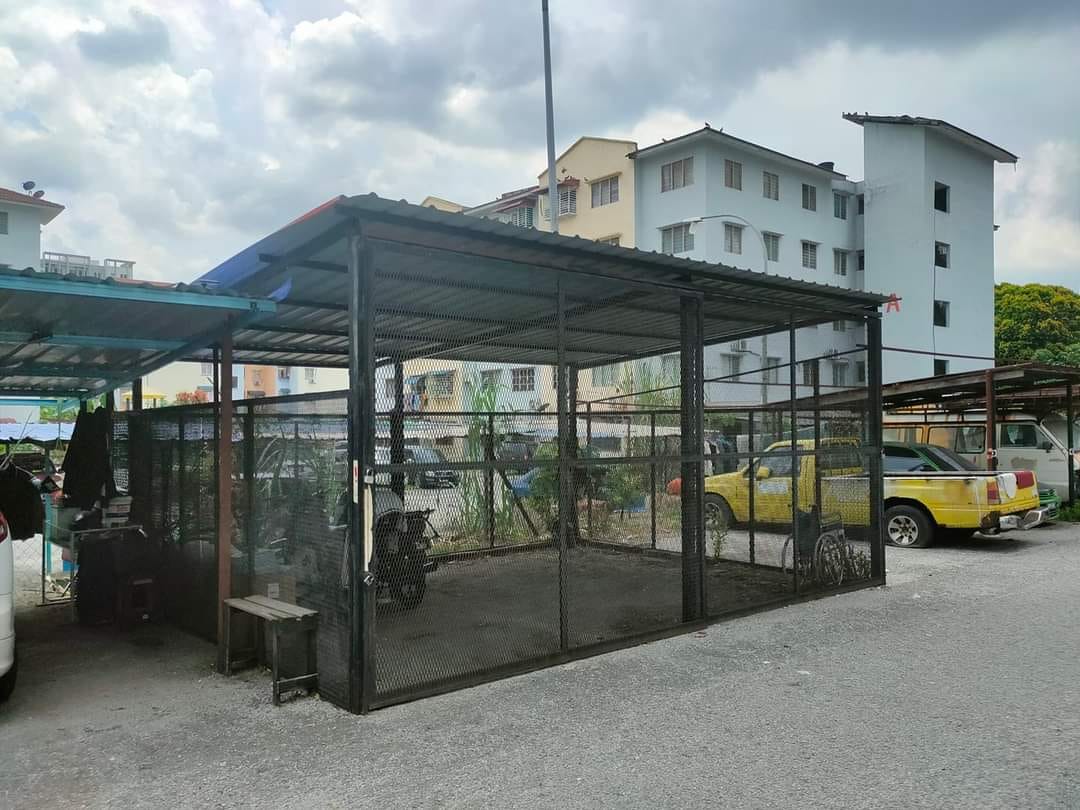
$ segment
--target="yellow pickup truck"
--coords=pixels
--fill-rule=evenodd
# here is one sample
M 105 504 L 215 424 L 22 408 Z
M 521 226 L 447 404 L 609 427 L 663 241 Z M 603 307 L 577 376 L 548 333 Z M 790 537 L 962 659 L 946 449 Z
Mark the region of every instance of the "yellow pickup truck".
M 976 531 L 996 531 L 1028 527 L 1041 521 L 1038 489 L 1034 474 L 1029 471 L 1002 473 L 976 472 L 918 472 L 884 474 L 885 538 L 890 544 L 903 547 L 925 547 L 932 544 L 937 533 L 943 531 L 969 535 Z M 792 517 L 792 458 L 790 441 L 773 443 L 755 460 L 738 471 L 705 478 L 705 505 L 707 520 L 727 526 L 748 522 L 750 507 L 750 481 L 754 481 L 754 520 L 760 524 L 790 525 Z M 846 527 L 869 527 L 868 480 L 860 448 L 853 440 L 827 439 L 822 441 L 821 514 L 839 514 Z M 814 456 L 799 456 L 798 487 L 798 507 L 801 512 L 814 512 L 816 496 Z M 800 450 L 813 450 L 814 440 L 798 440 Z

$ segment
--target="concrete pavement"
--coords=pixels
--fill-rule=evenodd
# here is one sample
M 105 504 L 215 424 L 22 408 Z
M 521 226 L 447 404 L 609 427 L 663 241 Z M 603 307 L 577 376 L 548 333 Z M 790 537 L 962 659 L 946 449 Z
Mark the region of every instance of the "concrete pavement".
M 271 709 L 267 676 L 255 672 L 227 680 L 211 674 L 212 648 L 180 633 L 144 627 L 133 637 L 37 622 L 26 636 L 20 685 L 10 705 L 0 709 L 0 806 L 445 807 L 896 807 L 990 808 L 1080 807 L 1080 527 L 1068 526 L 888 554 L 890 586 L 811 602 L 716 625 L 704 631 L 356 718 L 314 699 Z

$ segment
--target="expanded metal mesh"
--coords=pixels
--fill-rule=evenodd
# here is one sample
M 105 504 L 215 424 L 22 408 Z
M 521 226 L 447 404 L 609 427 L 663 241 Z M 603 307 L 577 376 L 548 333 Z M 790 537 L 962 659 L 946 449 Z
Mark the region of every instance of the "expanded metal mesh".
M 859 386 L 821 387 L 823 360 L 815 346 L 771 356 L 789 335 L 771 336 L 766 370 L 727 360 L 727 375 L 710 347 L 700 345 L 709 307 L 690 297 L 654 292 L 649 327 L 673 339 L 672 352 L 580 369 L 573 362 L 619 342 L 609 336 L 589 342 L 607 307 L 642 306 L 639 292 L 564 288 L 541 275 L 522 287 L 523 302 L 475 323 L 459 321 L 436 341 L 402 314 L 409 306 L 437 313 L 438 301 L 415 296 L 375 302 L 371 419 L 363 406 L 351 425 L 346 397 L 292 397 L 237 403 L 232 428 L 232 594 L 268 596 L 317 610 L 320 693 L 341 706 L 378 706 L 678 628 L 685 623 L 872 580 L 879 539 L 872 495 L 880 461 L 867 392 L 840 402 L 828 394 Z M 177 525 L 169 604 L 181 623 L 212 637 L 216 619 L 216 504 L 213 407 L 151 411 L 127 424 L 130 476 L 145 468 L 144 497 L 150 526 Z M 372 474 L 372 537 L 367 559 L 360 527 L 352 526 L 352 457 L 354 446 L 362 451 L 360 470 Z M 559 337 L 564 375 L 537 348 L 552 331 Z M 510 361 L 467 360 L 481 343 L 495 359 L 504 346 Z M 286 648 L 286 669 L 300 670 L 304 648 Z M 365 570 L 361 582 L 353 581 L 353 563 Z

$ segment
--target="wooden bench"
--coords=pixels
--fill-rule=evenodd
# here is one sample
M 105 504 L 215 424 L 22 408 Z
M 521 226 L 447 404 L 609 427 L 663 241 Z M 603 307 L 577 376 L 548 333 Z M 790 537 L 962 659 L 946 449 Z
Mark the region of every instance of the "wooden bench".
M 225 643 L 225 675 L 231 675 L 233 668 L 231 645 L 231 621 L 234 610 L 253 616 L 257 620 L 253 655 L 244 661 L 258 662 L 261 658 L 262 640 L 259 629 L 264 621 L 269 626 L 271 637 L 272 696 L 274 705 L 279 705 L 282 691 L 294 688 L 306 688 L 309 693 L 317 686 L 318 677 L 316 644 L 318 611 L 258 595 L 243 598 L 230 598 L 223 601 L 226 614 L 224 623 Z M 283 627 L 303 629 L 308 632 L 306 654 L 307 674 L 286 678 L 280 677 L 279 652 L 279 642 L 280 632 Z

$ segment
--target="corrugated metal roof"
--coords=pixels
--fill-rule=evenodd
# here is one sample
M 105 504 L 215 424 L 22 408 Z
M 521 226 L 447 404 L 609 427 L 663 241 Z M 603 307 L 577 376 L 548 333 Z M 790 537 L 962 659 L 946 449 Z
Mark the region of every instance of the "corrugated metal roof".
M 881 123 L 912 126 L 920 126 L 939 129 L 948 137 L 961 142 L 986 154 L 998 162 L 1009 163 L 1017 163 L 1018 156 L 974 134 L 941 119 L 904 115 L 878 115 L 851 113 L 844 113 L 842 118 L 861 126 L 866 123 Z
M 706 340 L 713 343 L 784 329 L 791 323 L 802 326 L 875 312 L 885 296 L 762 274 L 716 264 L 602 244 L 366 195 L 353 197 L 275 232 L 206 274 L 202 280 L 257 296 L 272 296 L 279 301 L 278 311 L 235 336 L 236 362 L 251 363 L 347 366 L 348 319 L 347 235 L 360 224 L 374 253 L 376 351 L 382 358 L 434 357 L 516 363 L 553 364 L 556 343 L 557 283 L 567 299 L 567 361 L 584 367 L 674 351 L 679 347 L 681 296 L 696 296 L 704 299 Z
M 241 324 L 258 315 L 272 314 L 276 306 L 271 302 L 244 297 L 231 290 L 216 290 L 200 285 L 167 285 L 158 283 L 93 279 L 27 271 L 0 271 L 0 395 L 85 396 L 100 393 L 136 378 L 217 339 L 229 318 Z

